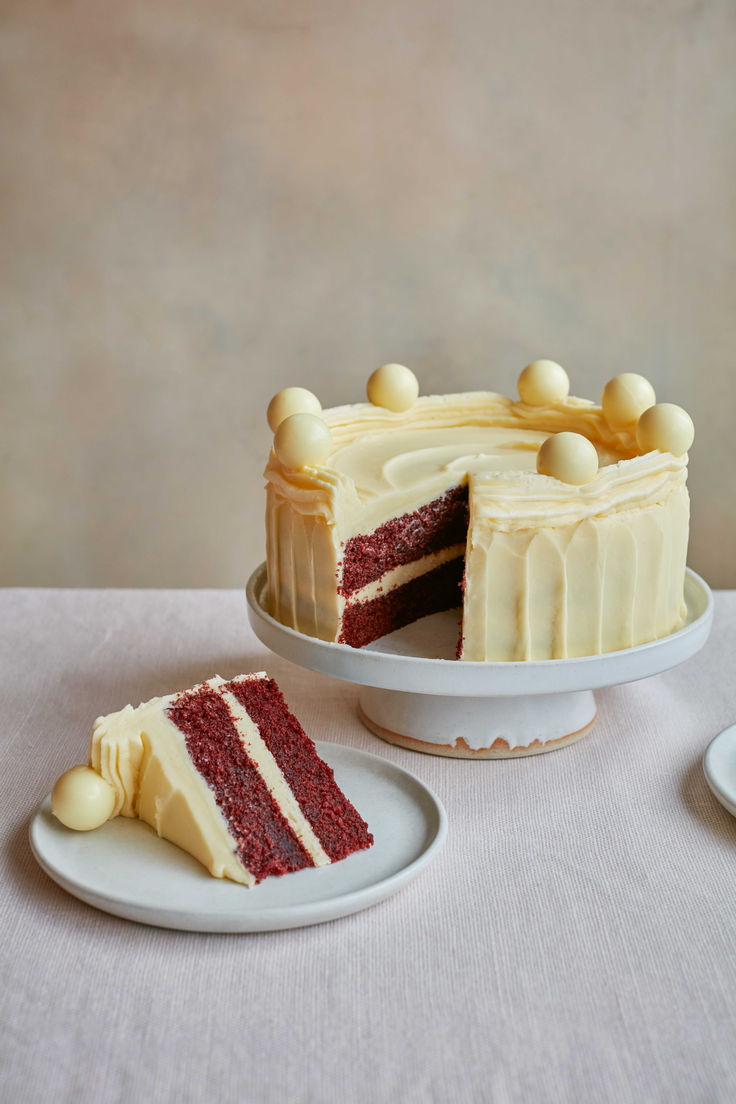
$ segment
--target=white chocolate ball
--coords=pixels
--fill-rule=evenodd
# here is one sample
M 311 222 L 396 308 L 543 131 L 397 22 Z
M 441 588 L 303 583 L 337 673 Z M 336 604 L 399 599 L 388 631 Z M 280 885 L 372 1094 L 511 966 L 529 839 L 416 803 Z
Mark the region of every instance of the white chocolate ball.
M 288 417 L 297 413 L 321 414 L 322 408 L 319 400 L 310 390 L 294 386 L 285 388 L 274 395 L 269 404 L 267 411 L 267 421 L 274 434 L 281 423 Z
M 57 779 L 51 794 L 51 806 L 53 814 L 67 827 L 79 831 L 88 831 L 98 828 L 110 818 L 115 802 L 115 789 L 89 766 L 79 765 L 68 770 Z
M 537 454 L 537 471 L 541 474 L 553 477 L 568 484 L 581 485 L 591 481 L 596 477 L 598 470 L 598 456 L 595 448 L 589 440 L 580 434 L 572 432 L 560 432 L 549 437 L 543 442 Z
M 545 405 L 563 400 L 568 396 L 570 387 L 569 378 L 565 370 L 558 364 L 550 360 L 540 359 L 526 366 L 521 373 L 518 380 L 518 389 L 521 401 L 528 405 Z
M 650 407 L 643 412 L 637 424 L 636 435 L 638 445 L 644 453 L 655 450 L 670 452 L 677 457 L 687 452 L 693 443 L 695 432 L 692 420 L 684 409 L 672 403 L 660 403 Z
M 333 444 L 331 432 L 322 418 L 310 413 L 296 413 L 288 417 L 279 425 L 274 438 L 274 449 L 281 463 L 289 469 L 297 470 L 309 465 L 320 465 L 325 463 L 332 450 Z
M 413 406 L 419 396 L 419 385 L 416 375 L 408 368 L 399 364 L 390 363 L 382 366 L 374 371 L 368 379 L 366 389 L 368 399 L 373 404 L 395 412 L 405 412 Z
M 632 428 L 645 410 L 655 404 L 656 400 L 655 392 L 650 382 L 639 374 L 626 372 L 618 375 L 609 380 L 603 391 L 601 403 L 605 419 L 611 429 L 615 430 Z

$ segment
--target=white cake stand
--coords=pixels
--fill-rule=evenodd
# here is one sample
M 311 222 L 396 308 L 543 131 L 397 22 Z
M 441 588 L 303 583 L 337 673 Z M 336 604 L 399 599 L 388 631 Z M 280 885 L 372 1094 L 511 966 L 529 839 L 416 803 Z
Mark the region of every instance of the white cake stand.
M 265 611 L 266 569 L 263 563 L 252 575 L 247 585 L 248 617 L 257 636 L 273 652 L 303 667 L 360 685 L 360 717 L 369 729 L 386 741 L 431 754 L 467 758 L 502 758 L 546 752 L 577 740 L 589 730 L 596 717 L 595 689 L 639 680 L 672 668 L 695 654 L 705 644 L 712 624 L 713 601 L 710 589 L 699 576 L 688 568 L 685 585 L 687 620 L 681 629 L 663 638 L 628 649 L 596 656 L 555 660 L 512 662 L 458 662 L 454 658 L 459 628 L 460 610 L 431 615 L 359 649 L 310 637 L 278 623 Z

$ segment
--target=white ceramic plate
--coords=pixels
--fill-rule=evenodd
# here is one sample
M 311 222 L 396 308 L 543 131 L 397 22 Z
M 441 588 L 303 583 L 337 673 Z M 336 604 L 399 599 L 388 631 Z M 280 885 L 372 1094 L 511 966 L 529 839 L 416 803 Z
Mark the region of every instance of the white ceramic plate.
M 95 907 L 120 917 L 160 927 L 207 932 L 252 932 L 287 929 L 333 920 L 376 904 L 410 883 L 435 858 L 446 837 L 447 821 L 443 806 L 433 792 L 410 772 L 372 754 L 336 744 L 316 742 L 318 753 L 334 769 L 336 780 L 368 824 L 374 836 L 373 847 L 324 868 L 310 868 L 280 877 L 271 877 L 250 889 L 225 880 L 215 879 L 191 856 L 158 836 L 142 821 L 118 817 L 94 832 L 78 833 L 65 828 L 50 812 L 50 796 L 45 799 L 31 822 L 30 841 L 35 857 L 47 874 L 70 894 Z
M 723 731 L 711 741 L 703 757 L 703 767 L 707 783 L 714 795 L 731 814 L 736 816 L 736 723 Z

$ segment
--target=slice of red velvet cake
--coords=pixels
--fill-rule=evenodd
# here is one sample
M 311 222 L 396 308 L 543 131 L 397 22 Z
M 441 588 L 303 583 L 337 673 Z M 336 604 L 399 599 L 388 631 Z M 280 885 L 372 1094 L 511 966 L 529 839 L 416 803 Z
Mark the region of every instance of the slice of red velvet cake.
M 112 815 L 139 816 L 159 833 L 196 857 L 213 875 L 252 885 L 273 874 L 282 874 L 307 867 L 327 865 L 373 843 L 368 827 L 336 783 L 332 770 L 318 755 L 314 745 L 288 707 L 275 681 L 262 672 L 225 681 L 217 676 L 189 690 L 102 717 L 95 723 L 88 764 L 115 792 Z

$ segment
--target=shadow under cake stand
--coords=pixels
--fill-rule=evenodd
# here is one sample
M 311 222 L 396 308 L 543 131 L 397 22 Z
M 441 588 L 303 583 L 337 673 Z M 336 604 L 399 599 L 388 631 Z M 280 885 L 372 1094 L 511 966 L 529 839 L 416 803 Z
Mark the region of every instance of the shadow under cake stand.
M 302 667 L 357 684 L 360 688 L 359 711 L 362 722 L 375 734 L 391 743 L 426 753 L 463 758 L 506 758 L 545 752 L 576 741 L 589 731 L 597 717 L 594 689 L 636 681 L 668 670 L 694 655 L 707 641 L 713 618 L 713 597 L 706 583 L 688 568 L 684 587 L 688 615 L 683 628 L 665 637 L 631 648 L 595 656 L 549 660 L 509 662 L 455 661 L 460 618 L 460 609 L 431 615 L 359 649 L 310 637 L 275 621 L 266 610 L 266 567 L 263 563 L 251 576 L 246 589 L 250 623 L 259 639 L 273 652 Z

